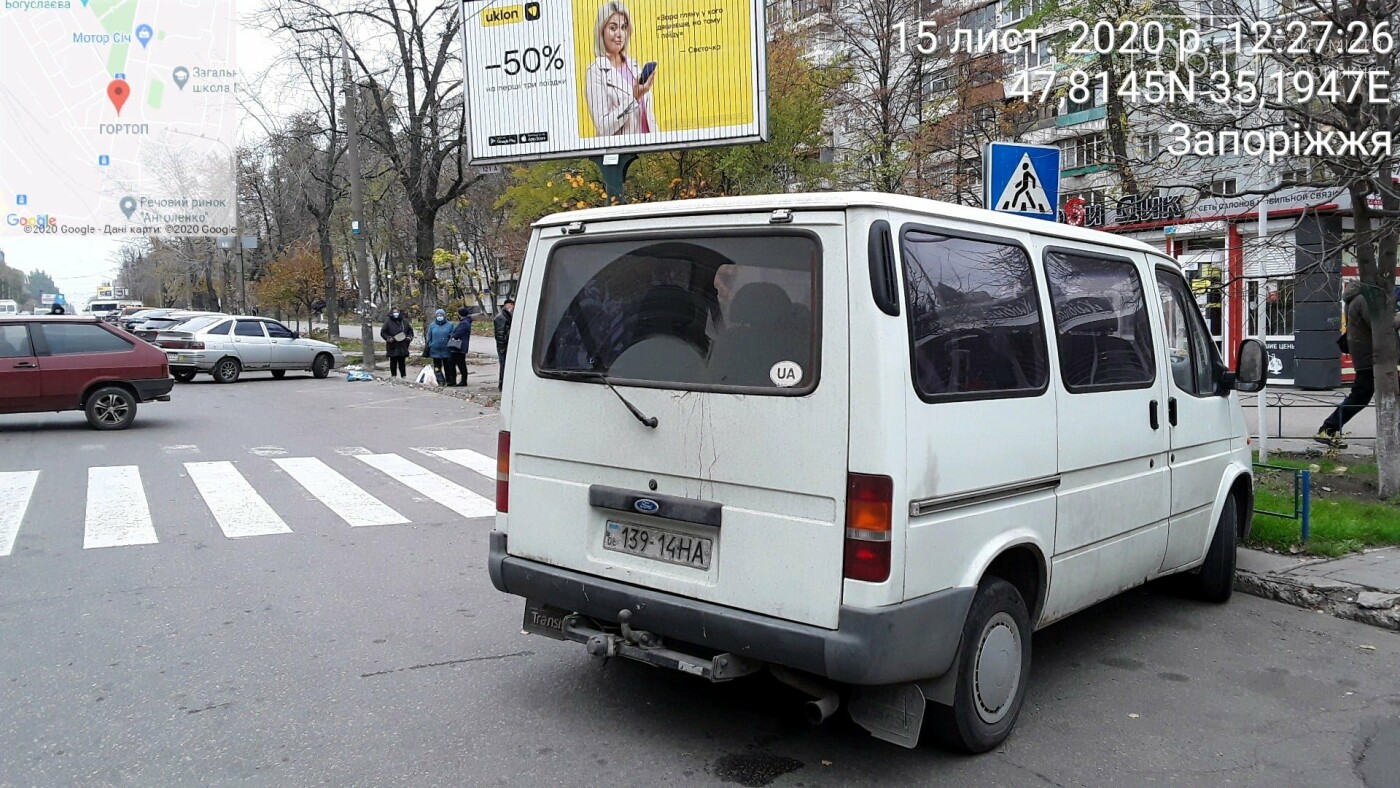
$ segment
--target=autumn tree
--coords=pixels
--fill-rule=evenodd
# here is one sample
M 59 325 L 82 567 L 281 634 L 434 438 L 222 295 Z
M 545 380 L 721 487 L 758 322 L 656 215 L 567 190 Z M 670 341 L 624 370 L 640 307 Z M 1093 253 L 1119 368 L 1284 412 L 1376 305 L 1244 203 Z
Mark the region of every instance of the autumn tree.
M 263 277 L 255 287 L 260 303 L 270 308 L 286 310 L 297 316 L 299 321 L 302 315 L 310 316 L 314 305 L 324 295 L 324 278 L 318 254 L 305 244 L 295 246 L 284 255 L 272 261 Z

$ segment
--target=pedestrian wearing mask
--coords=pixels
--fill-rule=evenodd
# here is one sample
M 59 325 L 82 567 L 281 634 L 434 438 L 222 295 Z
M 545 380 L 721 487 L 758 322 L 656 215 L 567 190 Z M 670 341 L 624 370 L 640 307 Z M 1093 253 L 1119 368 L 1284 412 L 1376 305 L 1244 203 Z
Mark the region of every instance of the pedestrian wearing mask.
M 390 315 L 381 328 L 380 336 L 385 342 L 390 364 L 391 377 L 406 377 L 406 360 L 409 353 L 409 346 L 414 335 L 410 322 L 404 318 L 400 309 L 392 308 Z
M 1344 339 L 1338 342 L 1341 349 L 1351 355 L 1355 375 L 1349 394 L 1331 414 L 1325 419 L 1314 438 L 1317 442 L 1346 449 L 1346 444 L 1342 442 L 1342 430 L 1348 421 L 1368 406 L 1374 394 L 1375 386 L 1373 348 L 1373 328 L 1362 282 L 1352 280 L 1345 285 L 1342 292 L 1346 322 Z M 1392 317 L 1390 329 L 1400 331 L 1400 312 Z
M 468 371 L 466 363 L 466 356 L 469 346 L 472 325 L 469 310 L 464 307 L 458 310 L 459 320 L 451 335 L 449 342 L 450 362 L 449 372 L 447 376 L 449 381 L 457 380 L 456 387 L 466 387 L 468 383 Z
M 455 324 L 447 320 L 445 309 L 436 309 L 433 322 L 428 325 L 426 333 L 427 350 L 439 382 L 448 385 L 455 385 L 455 371 L 451 369 L 449 343 Z
M 503 384 L 510 330 L 513 318 L 514 300 L 507 298 L 504 303 L 500 312 L 494 319 L 494 330 L 499 362 L 499 373 L 498 388 L 503 389 Z

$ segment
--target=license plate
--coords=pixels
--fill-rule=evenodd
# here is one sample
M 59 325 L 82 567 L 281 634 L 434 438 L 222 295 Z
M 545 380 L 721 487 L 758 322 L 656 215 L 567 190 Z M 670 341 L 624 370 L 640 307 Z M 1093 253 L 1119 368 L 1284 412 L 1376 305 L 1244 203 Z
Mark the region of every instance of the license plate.
M 607 550 L 634 555 L 669 563 L 704 570 L 710 569 L 714 540 L 653 527 L 612 521 L 608 521 L 603 538 L 603 547 Z
M 172 362 L 179 362 L 183 361 L 185 357 L 181 355 L 173 353 L 168 353 L 168 360 Z

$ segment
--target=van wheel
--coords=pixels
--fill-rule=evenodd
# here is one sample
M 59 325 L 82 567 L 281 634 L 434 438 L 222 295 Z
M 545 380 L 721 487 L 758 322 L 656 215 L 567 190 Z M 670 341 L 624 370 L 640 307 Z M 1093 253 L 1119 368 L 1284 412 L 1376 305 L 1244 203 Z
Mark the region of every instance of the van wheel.
M 1203 600 L 1215 603 L 1225 603 L 1232 595 L 1236 563 L 1237 527 L 1238 521 L 1236 500 L 1233 495 L 1227 497 L 1205 560 L 1198 573 L 1192 576 L 1192 593 Z
M 241 364 L 236 358 L 227 357 L 220 360 L 214 367 L 212 371 L 212 375 L 216 382 L 223 384 L 233 383 L 237 381 L 241 373 Z
M 314 361 L 312 367 L 313 376 L 318 379 L 324 379 L 328 377 L 331 371 L 334 362 L 332 357 L 328 354 L 322 353 L 317 356 Z
M 930 707 L 934 733 L 947 746 L 964 752 L 981 753 L 995 748 L 1010 734 L 1021 709 L 1029 678 L 1031 659 L 1031 626 L 1025 602 L 1014 585 L 999 577 L 988 577 L 982 581 L 970 607 L 962 632 L 956 671 L 954 705 L 950 707 L 935 704 Z
M 93 391 L 88 397 L 84 405 L 84 409 L 89 425 L 98 430 L 125 430 L 134 420 L 137 409 L 137 401 L 134 395 L 126 389 L 114 386 L 108 386 Z

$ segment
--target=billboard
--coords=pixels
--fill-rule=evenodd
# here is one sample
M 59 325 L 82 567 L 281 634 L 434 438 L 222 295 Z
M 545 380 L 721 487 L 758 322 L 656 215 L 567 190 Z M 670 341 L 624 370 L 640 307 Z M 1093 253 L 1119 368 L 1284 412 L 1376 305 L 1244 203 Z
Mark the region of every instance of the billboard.
M 463 38 L 470 160 L 473 165 L 764 141 L 767 135 L 767 101 L 764 0 L 553 0 L 537 2 L 514 0 L 462 0 Z

